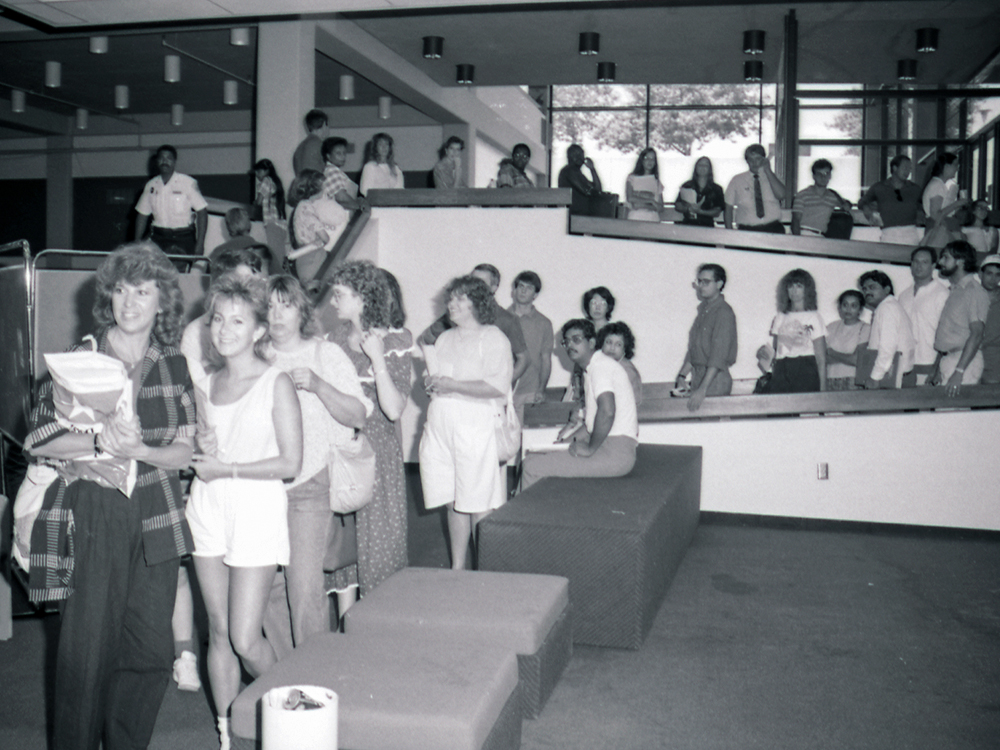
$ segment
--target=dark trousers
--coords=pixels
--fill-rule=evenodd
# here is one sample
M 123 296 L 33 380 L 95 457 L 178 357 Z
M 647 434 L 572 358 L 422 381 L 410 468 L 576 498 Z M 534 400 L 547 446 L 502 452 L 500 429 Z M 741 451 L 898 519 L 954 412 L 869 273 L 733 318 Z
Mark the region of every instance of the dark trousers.
M 120 493 L 80 479 L 67 490 L 82 493 L 74 508 L 75 534 L 74 593 L 63 603 L 56 666 L 52 750 L 97 750 L 103 737 L 104 750 L 137 750 L 148 746 L 171 672 L 173 653 L 171 618 L 176 592 L 178 559 L 150 567 L 144 562 L 138 505 Z
M 754 225 L 739 224 L 738 229 L 745 231 L 750 231 L 779 234 L 785 234 L 786 231 L 783 225 L 779 220 L 764 224 Z
M 162 249 L 166 254 L 194 255 L 197 242 L 196 230 L 194 226 L 178 229 L 169 229 L 153 226 L 149 238 Z
M 815 356 L 796 357 L 776 359 L 773 366 L 772 377 L 768 393 L 774 394 L 783 393 L 795 393 L 816 392 L 820 391 L 820 384 L 818 368 Z

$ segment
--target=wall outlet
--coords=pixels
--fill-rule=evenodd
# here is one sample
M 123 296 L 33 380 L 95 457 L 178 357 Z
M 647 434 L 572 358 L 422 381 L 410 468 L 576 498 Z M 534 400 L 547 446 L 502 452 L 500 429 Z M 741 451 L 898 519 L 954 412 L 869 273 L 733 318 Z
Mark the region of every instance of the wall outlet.
M 821 462 L 817 464 L 817 480 L 829 480 L 829 467 L 827 462 Z

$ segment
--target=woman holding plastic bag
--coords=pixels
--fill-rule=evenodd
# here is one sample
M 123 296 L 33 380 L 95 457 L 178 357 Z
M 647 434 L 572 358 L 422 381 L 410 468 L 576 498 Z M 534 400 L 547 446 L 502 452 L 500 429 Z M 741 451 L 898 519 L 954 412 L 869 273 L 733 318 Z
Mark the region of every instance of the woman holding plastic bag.
M 33 601 L 63 601 L 56 666 L 52 748 L 96 748 L 104 735 L 105 747 L 147 747 L 171 672 L 173 649 L 171 621 L 180 557 L 191 551 L 191 536 L 184 518 L 178 470 L 190 463 L 195 425 L 195 401 L 185 359 L 176 347 L 181 334 L 183 305 L 176 269 L 154 244 L 124 245 L 109 256 L 97 270 L 94 316 L 98 329 L 96 358 L 116 359 L 125 375 L 118 396 L 132 390 L 113 413 L 107 413 L 82 390 L 69 396 L 70 408 L 56 404 L 51 377 L 42 382 L 25 447 L 31 455 L 68 462 L 63 476 L 49 488 L 33 530 L 29 589 Z M 129 498 L 113 482 L 72 471 L 105 455 L 136 470 Z M 92 430 L 73 429 L 82 418 L 95 418 Z M 74 388 L 68 380 L 60 388 Z

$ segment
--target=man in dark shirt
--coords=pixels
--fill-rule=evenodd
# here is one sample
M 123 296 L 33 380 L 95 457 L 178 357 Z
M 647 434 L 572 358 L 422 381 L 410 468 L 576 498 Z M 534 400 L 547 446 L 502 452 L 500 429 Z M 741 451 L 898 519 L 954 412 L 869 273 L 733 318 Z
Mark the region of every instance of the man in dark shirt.
M 323 142 L 329 135 L 328 117 L 322 110 L 314 109 L 308 112 L 304 119 L 308 135 L 297 147 L 293 155 L 293 169 L 296 177 L 304 170 L 309 169 L 323 173 L 325 165 L 321 151 Z
M 558 177 L 558 188 L 571 188 L 573 192 L 571 213 L 577 214 L 590 215 L 594 213 L 592 199 L 602 194 L 602 185 L 592 160 L 586 156 L 583 148 L 577 144 L 572 144 L 567 151 L 568 164 L 560 170 Z M 581 170 L 585 165 L 591 173 L 591 179 L 587 178 Z
M 908 156 L 899 154 L 890 161 L 890 177 L 871 186 L 858 204 L 870 223 L 877 224 L 876 211 L 880 218 L 882 230 L 880 242 L 916 246 L 920 244 L 922 232 L 918 225 L 922 223 L 923 215 L 921 204 L 922 191 L 918 185 L 908 179 L 912 170 L 912 162 Z
M 731 391 L 733 383 L 728 369 L 735 363 L 737 355 L 737 331 L 735 314 L 722 295 L 726 282 L 726 272 L 722 266 L 715 264 L 703 264 L 698 269 L 694 286 L 700 301 L 695 320 L 689 333 L 688 349 L 675 383 L 677 389 L 690 393 L 689 410 L 697 411 L 707 395 L 728 395 Z M 692 374 L 689 391 L 687 380 L 688 374 Z
M 527 347 L 518 317 L 499 306 L 494 299 L 495 325 L 504 333 L 510 342 L 514 362 L 512 378 L 512 384 L 516 384 L 529 365 L 529 360 Z M 441 333 L 453 327 L 447 312 L 427 328 L 416 341 L 420 345 L 433 345 Z M 476 266 L 470 274 L 486 282 L 494 295 L 498 289 L 501 277 L 498 269 L 490 264 L 484 263 Z

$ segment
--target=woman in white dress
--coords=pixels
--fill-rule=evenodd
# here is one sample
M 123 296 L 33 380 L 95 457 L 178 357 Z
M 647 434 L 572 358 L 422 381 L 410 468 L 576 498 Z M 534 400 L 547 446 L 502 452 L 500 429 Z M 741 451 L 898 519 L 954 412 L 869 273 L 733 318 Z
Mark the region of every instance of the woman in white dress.
M 922 207 L 926 217 L 926 232 L 922 242 L 923 245 L 940 249 L 953 239 L 962 239 L 961 230 L 961 222 L 955 214 L 969 202 L 959 196 L 959 188 L 956 178 L 959 168 L 959 159 L 958 154 L 947 152 L 939 155 L 932 166 L 931 177 L 925 186 L 922 196 Z
M 431 399 L 419 451 L 421 481 L 426 509 L 446 506 L 453 569 L 464 569 L 467 552 L 479 521 L 506 501 L 505 477 L 501 474 L 496 437 L 497 418 L 511 386 L 513 359 L 508 339 L 493 323 L 494 317 L 492 294 L 486 283 L 472 275 L 453 279 L 446 289 L 448 316 L 454 327 L 441 334 L 434 344 L 423 347 L 428 374 L 424 385 Z
M 276 661 L 274 649 L 262 634 L 263 617 L 277 566 L 289 564 L 287 500 L 283 481 L 299 474 L 302 461 L 302 425 L 298 399 L 290 377 L 263 359 L 267 340 L 267 287 L 263 280 L 228 276 L 220 278 L 210 290 L 211 340 L 224 364 L 201 383 L 200 418 L 209 428 L 198 436 L 199 453 L 192 458 L 196 477 L 186 515 L 195 541 L 194 561 L 209 620 L 208 670 L 223 750 L 229 747 L 227 710 L 240 691 L 241 675 L 240 662 L 251 676 L 258 677 Z
M 627 218 L 631 220 L 659 222 L 663 207 L 662 192 L 662 186 L 658 178 L 658 162 L 655 150 L 651 147 L 645 149 L 640 153 L 633 173 L 628 176 L 626 184 L 626 202 L 629 210 Z
M 395 163 L 394 150 L 394 145 L 392 137 L 386 133 L 376 133 L 369 144 L 367 157 L 360 180 L 360 194 L 367 196 L 370 189 L 404 189 L 404 179 L 402 169 Z

